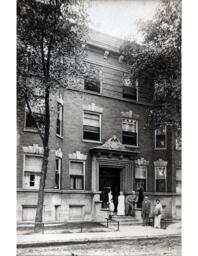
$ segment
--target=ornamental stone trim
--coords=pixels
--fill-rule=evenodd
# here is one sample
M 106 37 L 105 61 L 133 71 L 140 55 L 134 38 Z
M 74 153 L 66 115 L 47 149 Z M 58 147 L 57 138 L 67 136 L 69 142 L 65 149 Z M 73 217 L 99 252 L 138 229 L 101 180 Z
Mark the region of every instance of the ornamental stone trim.
M 154 161 L 154 166 L 157 167 L 166 167 L 168 163 L 168 161 L 164 161 L 163 159 L 159 159 L 156 161 Z
M 59 148 L 59 149 L 55 151 L 56 158 L 57 157 L 62 158 L 63 154 L 61 148 Z
M 132 111 L 132 110 L 127 111 L 129 112 L 121 112 L 122 119 L 123 118 L 138 119 L 139 119 L 140 116 Z
M 23 146 L 22 149 L 23 147 L 23 152 L 26 153 L 34 154 L 38 154 L 42 155 L 44 152 L 44 151 L 43 147 L 39 147 L 39 145 L 37 144 L 33 144 L 33 146 Z
M 87 157 L 88 156 L 79 152 L 81 151 L 78 151 L 68 154 L 70 160 L 81 160 L 86 161 Z
M 144 165 L 142 166 L 148 166 L 149 165 L 149 161 L 147 161 L 142 157 L 139 159 L 135 160 L 135 165 L 140 166 Z
M 92 104 L 88 105 L 83 105 L 83 110 L 94 112 L 103 113 L 103 108 L 101 107 L 96 106 L 93 102 Z

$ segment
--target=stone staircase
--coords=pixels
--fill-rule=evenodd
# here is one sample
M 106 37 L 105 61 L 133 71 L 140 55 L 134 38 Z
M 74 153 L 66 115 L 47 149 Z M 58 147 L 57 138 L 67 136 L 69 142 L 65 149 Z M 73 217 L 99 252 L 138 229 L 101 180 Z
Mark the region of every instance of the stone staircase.
M 112 218 L 112 222 L 115 221 L 119 221 L 120 225 L 137 225 L 141 223 L 135 216 L 123 216 L 113 215 Z

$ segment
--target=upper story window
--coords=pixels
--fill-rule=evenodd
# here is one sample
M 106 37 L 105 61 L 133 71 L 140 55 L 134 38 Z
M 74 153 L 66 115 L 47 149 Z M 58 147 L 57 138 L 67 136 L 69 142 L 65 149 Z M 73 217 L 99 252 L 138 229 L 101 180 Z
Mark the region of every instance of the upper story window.
M 85 111 L 84 113 L 83 120 L 83 139 L 87 140 L 96 141 L 100 141 L 101 139 L 101 115 L 96 113 L 88 112 Z
M 137 101 L 138 99 L 138 80 L 136 80 L 133 84 L 128 74 L 124 74 L 123 77 L 123 97 L 125 98 L 132 99 Z
M 63 136 L 63 105 L 59 102 L 57 102 L 57 112 L 56 127 L 56 134 L 60 136 Z
M 182 188 L 181 187 L 181 167 L 176 167 L 176 193 L 181 193 Z
M 24 174 L 23 187 L 26 188 L 38 189 L 39 187 L 40 177 L 42 165 L 42 160 L 44 159 L 40 156 L 25 155 L 24 158 Z
M 97 67 L 93 65 L 91 65 L 90 68 L 89 73 L 88 75 L 84 77 L 84 89 L 87 90 L 99 93 L 101 93 L 102 87 L 103 74 L 102 70 Z
M 138 146 L 138 120 L 133 119 L 129 119 L 127 118 L 122 120 L 122 143 L 127 145 Z
M 166 147 L 166 127 L 162 127 L 164 128 L 159 128 L 155 130 L 155 148 L 158 149 L 165 149 Z

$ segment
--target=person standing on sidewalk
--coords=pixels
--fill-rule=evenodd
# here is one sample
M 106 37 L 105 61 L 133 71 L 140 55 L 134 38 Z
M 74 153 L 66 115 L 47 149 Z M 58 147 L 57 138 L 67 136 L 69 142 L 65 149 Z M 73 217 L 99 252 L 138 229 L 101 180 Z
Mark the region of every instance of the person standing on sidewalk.
M 151 212 L 151 203 L 148 198 L 146 195 L 142 204 L 142 215 L 141 213 L 143 221 L 143 226 L 148 225 L 150 212 Z
M 159 199 L 156 200 L 156 205 L 154 211 L 155 216 L 154 219 L 154 228 L 160 228 L 161 221 L 162 211 L 162 206 Z

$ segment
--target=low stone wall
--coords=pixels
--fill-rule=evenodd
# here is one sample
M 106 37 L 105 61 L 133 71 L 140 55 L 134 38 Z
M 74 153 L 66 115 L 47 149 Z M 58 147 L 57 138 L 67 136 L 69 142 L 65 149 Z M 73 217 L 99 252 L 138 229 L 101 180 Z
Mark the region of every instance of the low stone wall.
M 51 222 L 58 221 L 56 222 L 75 221 L 90 221 L 94 220 L 98 218 L 98 212 L 101 208 L 101 201 L 99 201 L 99 192 L 95 193 L 88 191 L 64 191 L 50 190 L 46 190 L 45 193 L 44 204 L 43 217 L 43 221 L 47 222 Z M 36 210 L 37 201 L 38 195 L 38 191 L 34 190 L 26 190 L 22 189 L 17 191 L 17 221 L 20 222 L 30 221 L 34 221 Z

